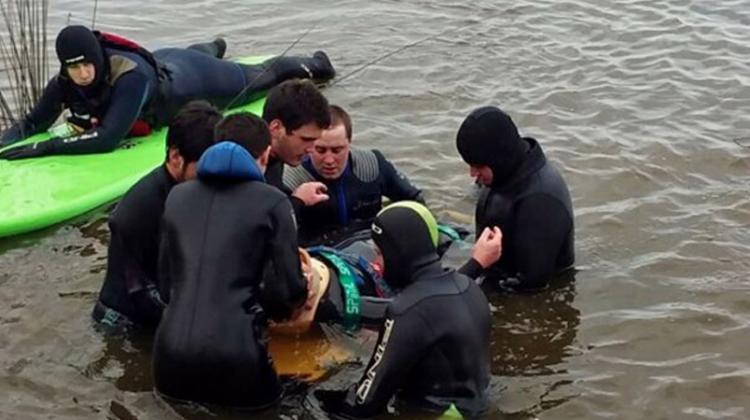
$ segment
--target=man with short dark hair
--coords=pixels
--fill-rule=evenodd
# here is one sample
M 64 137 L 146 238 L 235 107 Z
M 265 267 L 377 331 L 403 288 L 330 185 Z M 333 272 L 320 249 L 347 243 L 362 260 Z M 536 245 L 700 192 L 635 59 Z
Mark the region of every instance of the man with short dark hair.
M 260 409 L 276 402 L 282 393 L 279 380 L 269 357 L 264 338 L 267 319 L 285 320 L 307 300 L 307 285 L 301 271 L 291 204 L 285 194 L 264 182 L 263 175 L 270 151 L 270 136 L 265 122 L 251 113 L 229 116 L 216 129 L 218 143 L 208 149 L 199 161 L 196 180 L 177 186 L 170 194 L 164 208 L 162 241 L 160 249 L 160 290 L 167 306 L 155 338 L 153 360 L 155 390 L 167 398 L 248 409 Z
M 310 182 L 302 184 L 291 190 L 285 188 L 283 184 L 284 164 L 293 167 L 298 166 L 306 155 L 312 151 L 314 143 L 330 124 L 330 118 L 328 101 L 311 81 L 305 80 L 289 80 L 276 86 L 269 91 L 263 110 L 263 118 L 268 125 L 271 136 L 271 155 L 265 175 L 267 182 L 290 195 L 296 214 L 305 206 L 311 206 L 328 199 L 325 185 L 319 182 Z
M 331 123 L 314 144 L 312 151 L 299 166 L 286 169 L 284 173 L 284 185 L 292 191 L 309 182 L 318 182 L 325 185 L 329 199 L 300 209 L 298 216 L 300 240 L 305 245 L 327 242 L 325 236 L 333 234 L 331 239 L 334 243 L 338 237 L 350 231 L 369 228 L 369 224 L 382 207 L 383 195 L 392 201 L 413 200 L 424 202 L 420 190 L 412 185 L 379 150 L 351 148 L 352 132 L 352 125 L 350 116 L 344 109 L 336 105 L 330 105 Z
M 183 107 L 169 125 L 166 142 L 167 146 L 165 163 L 154 170 L 140 180 L 127 192 L 109 217 L 109 225 L 111 236 L 108 252 L 108 262 L 106 276 L 93 312 L 94 319 L 102 324 L 115 327 L 133 324 L 154 329 L 159 322 L 163 306 L 156 287 L 157 278 L 158 238 L 160 221 L 166 198 L 173 186 L 195 177 L 197 161 L 205 150 L 213 144 L 214 125 L 222 118 L 220 112 L 206 101 L 194 101 Z
M 473 259 L 460 270 L 474 279 L 482 274 L 495 282 L 500 281 L 501 287 L 517 290 L 531 290 L 545 287 L 554 275 L 574 266 L 574 220 L 572 203 L 567 185 L 557 169 L 548 162 L 540 144 L 535 139 L 520 136 L 516 126 L 509 115 L 496 107 L 487 106 L 476 109 L 463 121 L 456 138 L 457 148 L 462 158 L 470 167 L 470 174 L 484 188 L 476 206 L 476 229 L 477 235 L 487 227 L 498 226 L 503 232 L 503 254 L 501 259 L 490 267 L 484 266 Z

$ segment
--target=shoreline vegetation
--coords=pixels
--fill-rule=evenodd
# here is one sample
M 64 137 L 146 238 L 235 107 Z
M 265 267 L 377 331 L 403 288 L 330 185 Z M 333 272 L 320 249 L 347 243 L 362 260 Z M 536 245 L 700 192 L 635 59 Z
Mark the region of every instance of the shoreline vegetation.
M 6 129 L 29 112 L 41 95 L 49 77 L 49 66 L 47 28 L 49 9 L 49 0 L 0 0 L 0 14 L 2 15 L 3 29 L 0 35 L 0 80 L 5 79 L 1 84 L 5 87 L 0 90 L 0 131 Z

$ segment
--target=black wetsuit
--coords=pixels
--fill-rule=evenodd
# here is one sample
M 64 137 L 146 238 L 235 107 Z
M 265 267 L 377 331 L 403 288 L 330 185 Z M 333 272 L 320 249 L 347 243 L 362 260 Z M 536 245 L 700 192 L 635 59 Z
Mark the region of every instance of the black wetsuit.
M 108 62 L 109 78 L 101 83 L 111 85 L 104 89 L 100 89 L 92 96 L 66 78 L 58 75 L 49 82 L 39 101 L 27 116 L 0 136 L 0 145 L 12 143 L 30 135 L 45 131 L 52 125 L 65 108 L 99 119 L 99 124 L 80 135 L 56 139 L 38 144 L 38 152 L 33 155 L 102 153 L 114 150 L 127 135 L 136 121 L 140 119 L 155 128 L 166 125 L 182 106 L 190 100 L 205 99 L 222 109 L 229 105 L 238 106 L 257 98 L 265 91 L 284 80 L 292 78 L 313 78 L 326 80 L 334 76 L 334 71 L 327 58 L 277 57 L 258 65 L 245 65 L 219 59 L 197 48 L 168 48 L 154 51 L 153 56 L 156 60 L 156 68 L 139 53 L 104 47 L 104 57 Z
M 172 399 L 245 408 L 260 408 L 274 403 L 280 396 L 281 388 L 266 348 L 265 333 L 267 314 L 277 320 L 283 320 L 307 298 L 306 283 L 301 272 L 292 209 L 286 196 L 262 181 L 262 176 L 249 153 L 236 143 L 222 142 L 208 149 L 199 161 L 198 180 L 180 184 L 169 194 L 163 217 L 163 238 L 160 261 L 160 288 L 167 305 L 156 335 L 153 358 L 154 383 L 157 391 Z
M 314 393 L 322 403 L 323 409 L 337 416 L 348 418 L 367 418 L 382 413 L 393 395 L 427 409 L 443 412 L 453 403 L 464 416 L 475 417 L 480 415 L 488 408 L 487 391 L 490 381 L 490 364 L 489 345 L 491 325 L 489 305 L 483 293 L 471 279 L 453 270 L 442 268 L 436 251 L 437 227 L 432 215 L 426 221 L 411 208 L 390 206 L 377 216 L 373 223 L 373 239 L 383 254 L 386 279 L 391 286 L 400 291 L 388 306 L 385 319 L 373 354 L 360 381 L 347 391 L 318 391 Z M 428 233 L 428 225 L 433 225 L 432 233 Z
M 484 273 L 489 281 L 512 279 L 504 283 L 511 288 L 520 290 L 544 287 L 555 274 L 574 266 L 574 224 L 572 203 L 568 189 L 561 175 L 546 159 L 540 145 L 533 138 L 524 138 L 527 148 L 522 160 L 516 170 L 506 178 L 496 180 L 490 188 L 485 187 L 477 204 L 475 217 L 477 236 L 486 227 L 499 226 L 503 233 L 503 252 L 500 260 Z M 460 270 L 474 279 L 482 274 L 481 267 L 473 259 Z
M 165 202 L 170 191 L 175 183 L 164 166 L 160 166 L 137 182 L 124 196 L 109 217 L 109 226 L 111 235 L 107 259 L 107 271 L 93 315 L 96 320 L 106 324 L 118 324 L 123 321 L 150 328 L 156 328 L 160 319 L 163 305 L 157 291 L 159 228 Z
M 329 199 L 315 205 L 301 208 L 298 214 L 299 234 L 301 244 L 305 246 L 320 243 L 331 244 L 324 235 L 329 234 L 334 242 L 338 236 L 336 231 L 368 228 L 371 221 L 382 208 L 382 196 L 388 197 L 391 201 L 412 200 L 423 202 L 421 191 L 409 182 L 379 150 L 351 149 L 347 165 L 340 177 L 335 180 L 329 180 L 322 177 L 315 169 L 310 158 L 306 158 L 300 166 L 292 168 L 288 167 L 284 169 L 283 176 L 284 184 L 287 189 L 293 190 L 305 182 L 317 181 L 326 184 Z
M 491 323 L 488 303 L 483 293 L 472 280 L 454 271 L 442 269 L 438 262 L 415 273 L 415 282 L 402 291 L 388 307 L 385 321 L 378 340 L 375 353 L 366 368 L 362 380 L 345 395 L 331 397 L 335 402 L 328 406 L 329 410 L 344 417 L 359 418 L 371 417 L 383 411 L 395 391 L 400 390 L 399 397 L 424 408 L 443 412 L 454 403 L 463 414 L 471 417 L 481 414 L 487 407 L 486 391 L 490 381 L 489 358 L 489 343 Z

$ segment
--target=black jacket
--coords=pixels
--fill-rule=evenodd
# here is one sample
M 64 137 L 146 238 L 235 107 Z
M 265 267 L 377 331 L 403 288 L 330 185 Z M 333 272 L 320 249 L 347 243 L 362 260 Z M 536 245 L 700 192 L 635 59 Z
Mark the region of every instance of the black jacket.
M 262 181 L 262 176 L 249 153 L 236 143 L 223 142 L 209 148 L 199 162 L 198 179 L 181 184 L 170 193 L 164 210 L 160 268 L 161 293 L 167 305 L 155 338 L 153 367 L 156 390 L 168 397 L 227 406 L 258 408 L 275 402 L 280 394 L 280 386 L 267 352 L 264 336 L 267 314 L 278 320 L 286 319 L 306 298 L 307 291 L 300 267 L 292 209 L 287 196 Z
M 475 215 L 477 236 L 486 227 L 499 226 L 503 233 L 503 253 L 501 259 L 486 271 L 487 279 L 500 280 L 511 277 L 517 279 L 515 289 L 533 289 L 543 287 L 556 274 L 574 265 L 574 217 L 572 204 L 567 185 L 559 173 L 546 159 L 540 145 L 534 139 L 524 138 L 528 149 L 518 169 L 505 179 L 494 180 L 492 187 L 483 190 L 478 201 Z M 481 274 L 481 268 L 473 259 L 460 270 L 474 279 Z
M 110 215 L 109 226 L 111 235 L 107 259 L 107 271 L 99 296 L 99 301 L 107 307 L 115 310 L 125 316 L 132 322 L 141 326 L 156 328 L 160 318 L 163 304 L 154 298 L 157 282 L 157 268 L 159 239 L 158 232 L 165 201 L 175 183 L 164 166 L 160 166 L 138 181 L 124 196 Z
M 304 245 L 326 242 L 323 235 L 330 234 L 347 227 L 357 229 L 366 228 L 382 207 L 383 195 L 393 201 L 412 200 L 423 202 L 421 191 L 409 182 L 379 150 L 371 150 L 351 149 L 347 166 L 341 176 L 335 180 L 328 180 L 319 175 L 312 164 L 310 158 L 306 158 L 300 166 L 293 168 L 288 167 L 284 169 L 283 178 L 285 189 L 293 190 L 303 183 L 313 181 L 323 182 L 326 186 L 330 199 L 312 206 L 302 207 L 297 215 L 299 224 L 300 242 Z

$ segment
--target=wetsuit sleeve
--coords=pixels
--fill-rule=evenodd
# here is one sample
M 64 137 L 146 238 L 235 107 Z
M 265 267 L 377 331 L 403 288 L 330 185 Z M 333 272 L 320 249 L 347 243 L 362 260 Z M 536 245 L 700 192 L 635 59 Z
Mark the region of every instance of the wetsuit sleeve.
M 270 242 L 270 272 L 264 276 L 264 287 L 263 294 L 264 308 L 274 320 L 286 320 L 296 308 L 303 304 L 307 296 L 307 285 L 302 274 L 297 243 L 297 231 L 292 207 L 289 200 L 283 199 L 271 210 L 271 215 L 273 230 Z
M 57 76 L 49 81 L 43 92 L 41 97 L 29 114 L 25 116 L 23 120 L 18 122 L 4 132 L 0 138 L 0 145 L 4 145 L 19 141 L 31 135 L 39 133 L 48 129 L 57 119 L 64 109 L 62 91 L 58 83 Z
M 536 194 L 523 199 L 518 205 L 514 237 L 511 246 L 514 251 L 518 273 L 519 286 L 515 286 L 516 289 L 531 289 L 543 287 L 552 275 L 556 274 L 558 253 L 573 226 L 572 220 L 564 206 L 553 198 L 542 194 Z
M 158 244 L 153 231 L 154 223 L 132 208 L 134 204 L 139 206 L 138 199 L 149 200 L 151 197 L 141 197 L 137 195 L 133 197 L 128 197 L 118 205 L 110 218 L 109 223 L 111 234 L 111 242 L 110 249 L 115 249 L 122 264 L 128 295 L 143 291 L 149 286 L 156 286 L 156 279 L 150 278 L 143 263 L 148 257 L 143 253 L 156 251 Z M 151 258 L 157 257 L 154 254 Z
M 115 149 L 127 135 L 132 125 L 138 118 L 149 96 L 150 84 L 146 75 L 136 71 L 130 71 L 119 78 L 112 88 L 112 94 L 109 107 L 98 126 L 80 135 L 64 138 L 59 138 L 52 140 L 46 145 L 48 149 L 46 154 L 82 154 L 110 152 Z
M 484 270 L 477 260 L 471 257 L 458 271 L 458 272 L 474 280 L 475 280 L 481 275 Z
M 384 155 L 379 150 L 372 150 L 378 160 L 380 175 L 385 185 L 384 195 L 393 201 L 410 200 L 420 201 L 424 205 L 424 199 L 422 198 L 421 191 L 412 184 L 405 175 L 398 171 L 392 163 L 386 159 Z
M 386 320 L 381 328 L 378 340 L 373 353 L 362 377 L 358 383 L 349 390 L 343 401 L 328 405 L 333 413 L 350 418 L 369 418 L 383 412 L 390 398 L 403 386 L 406 379 L 412 375 L 412 370 L 422 355 L 423 351 L 427 346 L 431 331 L 429 325 L 423 321 L 419 311 L 413 308 L 403 314 L 395 316 L 389 311 Z

